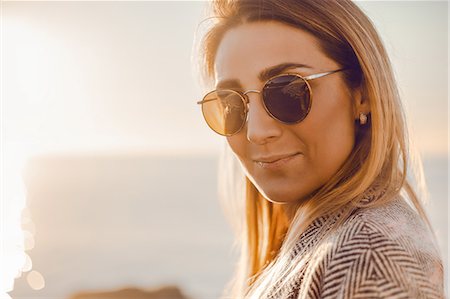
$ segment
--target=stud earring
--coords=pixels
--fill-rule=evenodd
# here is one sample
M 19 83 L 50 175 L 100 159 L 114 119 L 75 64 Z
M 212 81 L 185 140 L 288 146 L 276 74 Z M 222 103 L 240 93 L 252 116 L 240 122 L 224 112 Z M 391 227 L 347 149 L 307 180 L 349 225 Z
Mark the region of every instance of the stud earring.
M 367 122 L 367 115 L 363 113 L 360 113 L 359 118 L 361 126 L 362 125 L 366 124 Z

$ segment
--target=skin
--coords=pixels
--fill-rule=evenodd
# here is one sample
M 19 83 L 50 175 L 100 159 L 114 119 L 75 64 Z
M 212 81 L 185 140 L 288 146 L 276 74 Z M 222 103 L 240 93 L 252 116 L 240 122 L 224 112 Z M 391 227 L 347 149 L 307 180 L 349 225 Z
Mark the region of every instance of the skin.
M 247 125 L 237 134 L 226 138 L 229 145 L 241 163 L 246 174 L 263 196 L 274 203 L 298 203 L 307 199 L 310 194 L 328 181 L 340 168 L 351 152 L 355 141 L 355 119 L 359 118 L 359 112 L 369 113 L 368 103 L 362 102 L 359 89 L 351 90 L 344 81 L 342 71 L 310 81 L 313 94 L 312 106 L 308 115 L 302 122 L 292 125 L 283 124 L 270 117 L 263 107 L 261 95 L 257 93 L 249 93 L 249 110 Z M 293 72 L 304 76 L 339 69 L 339 65 L 322 52 L 316 38 L 303 30 L 274 21 L 248 23 L 237 26 L 226 32 L 218 47 L 215 63 L 216 88 L 228 80 L 226 87 L 241 91 L 253 89 L 261 90 L 265 82 L 260 80 L 258 76 L 262 70 L 287 62 L 304 64 L 310 67 L 297 67 L 281 71 L 281 73 Z M 292 156 L 276 163 L 261 164 L 255 161 L 262 157 Z

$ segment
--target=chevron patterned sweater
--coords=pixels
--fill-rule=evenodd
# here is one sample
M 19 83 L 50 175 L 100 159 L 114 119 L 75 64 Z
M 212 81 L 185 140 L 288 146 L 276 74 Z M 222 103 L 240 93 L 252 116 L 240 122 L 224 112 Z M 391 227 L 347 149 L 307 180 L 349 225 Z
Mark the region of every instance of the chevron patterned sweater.
M 403 198 L 399 194 L 395 200 L 381 207 L 366 207 L 357 209 L 334 231 L 327 232 L 342 214 L 328 215 L 316 219 L 302 234 L 291 255 L 292 259 L 303 264 L 298 274 L 280 289 L 273 288 L 268 298 L 337 299 L 402 298 L 406 299 L 419 298 L 444 298 L 442 261 L 431 234 L 422 220 Z M 363 200 L 369 201 L 373 199 L 369 197 Z

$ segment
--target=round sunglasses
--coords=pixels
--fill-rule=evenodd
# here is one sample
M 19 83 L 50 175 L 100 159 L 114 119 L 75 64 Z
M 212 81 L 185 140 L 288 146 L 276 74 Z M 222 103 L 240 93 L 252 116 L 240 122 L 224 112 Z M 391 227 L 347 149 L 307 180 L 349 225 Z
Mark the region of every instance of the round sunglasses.
M 247 120 L 249 100 L 247 94 L 252 92 L 262 94 L 263 105 L 266 111 L 271 117 L 284 124 L 295 124 L 301 122 L 308 114 L 311 108 L 312 102 L 312 90 L 308 81 L 326 76 L 344 70 L 344 68 L 332 71 L 309 75 L 304 77 L 298 74 L 292 73 L 282 74 L 272 77 L 266 81 L 261 91 L 257 90 L 249 90 L 244 92 L 240 92 L 230 89 L 218 89 L 207 93 L 197 104 L 201 104 L 203 116 L 206 122 L 211 129 L 217 133 L 224 136 L 231 136 L 238 133 L 245 125 Z

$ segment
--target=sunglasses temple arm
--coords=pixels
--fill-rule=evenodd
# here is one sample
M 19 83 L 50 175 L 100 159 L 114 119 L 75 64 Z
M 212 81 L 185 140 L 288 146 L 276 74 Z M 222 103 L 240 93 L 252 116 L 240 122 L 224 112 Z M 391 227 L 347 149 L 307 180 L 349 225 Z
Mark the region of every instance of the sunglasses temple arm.
M 316 74 L 315 74 L 308 76 L 304 77 L 304 79 L 309 80 L 317 79 L 334 73 L 345 70 L 346 69 L 340 69 L 332 71 Z

